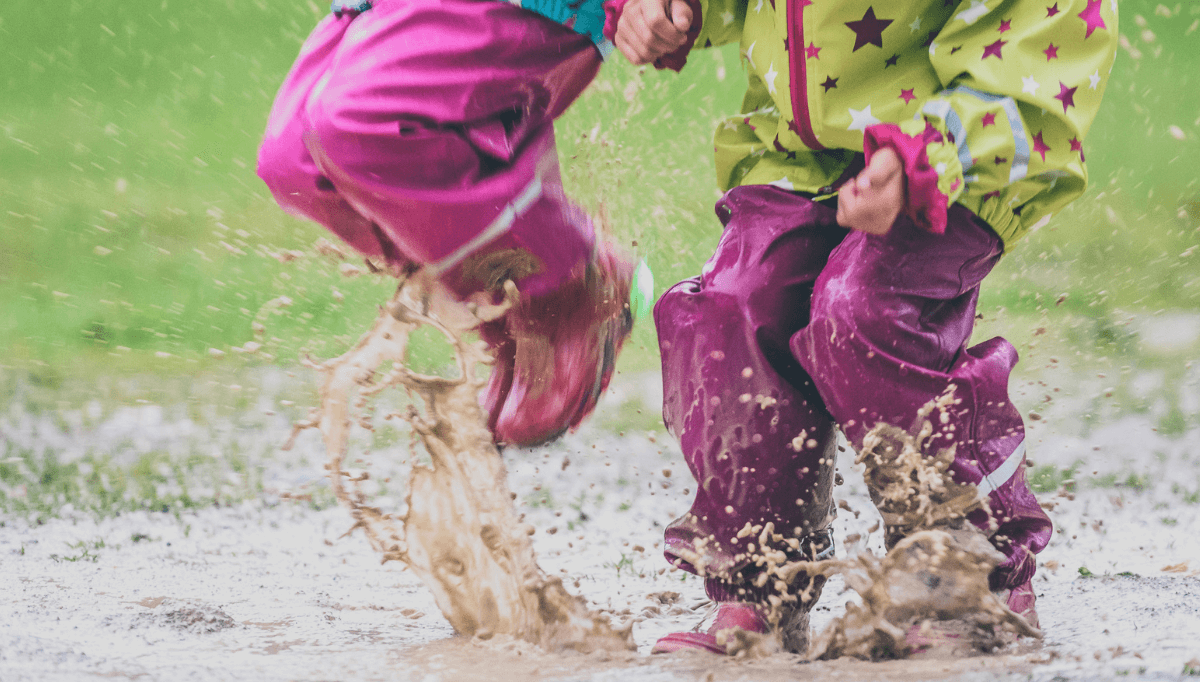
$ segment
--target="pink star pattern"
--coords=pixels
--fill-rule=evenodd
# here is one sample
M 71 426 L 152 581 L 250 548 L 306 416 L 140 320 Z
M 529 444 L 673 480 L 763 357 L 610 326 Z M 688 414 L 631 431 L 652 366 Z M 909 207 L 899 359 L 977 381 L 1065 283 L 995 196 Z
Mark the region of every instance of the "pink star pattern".
M 1003 46 L 1007 44 L 1007 41 L 999 40 L 998 40 L 984 48 L 983 56 L 982 59 L 986 59 L 989 56 L 994 56 L 998 59 L 1003 59 L 1001 51 Z
M 1076 106 L 1073 100 L 1073 97 L 1078 88 L 1078 87 L 1067 88 L 1060 80 L 1060 93 L 1054 96 L 1054 98 L 1062 101 L 1064 114 L 1067 112 L 1068 107 Z
M 826 81 L 821 84 L 824 88 L 826 92 L 837 87 L 838 78 L 827 77 Z
M 1078 16 L 1087 24 L 1087 31 L 1085 39 L 1090 37 L 1096 29 L 1101 28 L 1108 29 L 1101 15 L 1101 10 L 1102 0 L 1089 0 L 1086 8 Z
M 994 156 L 994 163 L 997 165 L 1007 163 L 1008 159 L 1006 157 L 1002 157 L 998 155 Z
M 846 26 L 850 28 L 856 35 L 853 52 L 869 44 L 882 48 L 882 33 L 894 20 L 877 19 L 872 6 L 868 8 L 862 19 L 857 21 L 845 22 Z
M 1046 152 L 1051 151 L 1051 147 L 1045 144 L 1043 137 L 1043 132 L 1039 131 L 1036 135 L 1033 136 L 1034 144 L 1034 152 L 1040 154 L 1044 163 L 1046 159 Z
M 899 98 L 903 99 L 906 105 L 910 103 L 916 98 L 914 93 L 914 89 L 902 89 L 901 93 L 899 96 Z
M 996 114 L 991 112 L 985 114 L 982 118 L 982 126 L 987 127 L 995 124 Z
M 1001 195 L 999 191 L 993 191 L 987 193 L 983 195 L 982 199 L 985 201 L 992 198 L 997 198 Z
M 1060 11 L 1056 3 L 1051 6 L 1046 8 L 1047 10 L 1047 18 L 1053 17 L 1057 15 Z
M 818 59 L 820 52 L 822 48 L 815 46 L 815 43 L 810 41 L 810 45 L 805 49 L 805 54 L 806 58 L 811 59 Z
M 998 30 L 1002 34 L 1011 29 L 1011 20 L 1002 20 Z
M 1046 53 L 1047 61 L 1058 58 L 1058 47 L 1051 43 L 1050 43 L 1047 48 L 1042 52 Z
M 1071 151 L 1080 152 L 1082 151 L 1082 146 L 1081 142 L 1076 138 L 1078 137 L 1073 137 L 1069 142 L 1071 149 Z

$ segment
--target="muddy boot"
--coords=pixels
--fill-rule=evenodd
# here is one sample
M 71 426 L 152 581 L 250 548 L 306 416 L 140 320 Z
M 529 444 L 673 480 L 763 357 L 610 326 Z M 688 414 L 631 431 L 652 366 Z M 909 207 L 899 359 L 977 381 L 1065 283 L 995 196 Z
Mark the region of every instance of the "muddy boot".
M 1021 617 L 1033 628 L 1040 628 L 1039 618 L 1036 609 L 1036 598 L 1030 580 L 1010 590 L 997 592 L 997 596 L 1004 601 L 1009 609 Z
M 946 658 L 961 657 L 989 651 L 1016 641 L 1012 633 L 981 633 L 974 623 L 960 619 L 939 621 L 931 620 L 915 623 L 906 634 L 906 642 L 910 650 L 909 657 L 922 658 Z M 995 592 L 996 598 L 1035 629 L 1039 628 L 1039 622 L 1035 607 L 1036 598 L 1030 583 L 1026 582 L 1017 588 Z
M 604 242 L 597 242 L 595 255 L 568 280 L 546 294 L 522 297 L 503 319 L 503 327 L 488 330 L 485 338 L 496 350 L 496 364 L 485 395 L 485 406 L 497 442 L 519 445 L 534 445 L 554 439 L 580 423 L 593 409 L 611 379 L 618 354 L 632 327 L 633 315 L 629 304 L 634 267 Z
M 727 645 L 742 639 L 730 636 L 738 630 L 755 635 L 766 636 L 770 630 L 769 624 L 759 605 L 745 602 L 723 602 L 717 604 L 711 625 L 704 631 L 699 630 L 709 618 L 705 617 L 694 631 L 673 633 L 669 634 L 658 640 L 653 648 L 651 653 L 671 653 L 683 650 L 703 651 L 723 655 L 730 653 Z
M 692 650 L 731 655 L 739 652 L 750 639 L 744 635 L 731 636 L 730 631 L 737 627 L 748 634 L 765 636 L 776 630 L 784 650 L 793 653 L 803 654 L 807 651 L 811 638 L 809 613 L 820 595 L 825 578 L 818 578 L 803 604 L 783 609 L 777 628 L 772 628 L 765 608 L 759 604 L 743 602 L 729 602 L 717 603 L 714 620 L 707 629 L 701 631 L 706 618 L 693 631 L 672 633 L 658 640 L 651 653 L 670 653 L 682 650 Z
M 787 652 L 803 654 L 807 651 L 811 637 L 809 613 L 819 599 L 826 580 L 824 576 L 808 577 L 801 572 L 786 589 L 786 594 L 780 592 L 780 583 L 757 580 L 761 575 L 739 575 L 734 583 L 710 577 L 706 581 L 706 592 L 716 603 L 716 610 L 704 618 L 693 631 L 668 634 L 656 643 L 652 653 L 667 653 L 687 649 L 708 651 L 712 653 L 736 655 L 756 647 L 763 654 L 775 648 L 775 637 L 767 639 L 765 635 L 778 635 L 778 642 Z M 789 552 L 791 560 L 818 561 L 834 557 L 832 531 L 825 529 L 804 538 L 801 551 Z M 722 634 L 736 627 L 745 632 L 734 635 Z M 712 624 L 702 631 L 711 616 Z M 754 587 L 759 582 L 763 582 L 763 587 Z

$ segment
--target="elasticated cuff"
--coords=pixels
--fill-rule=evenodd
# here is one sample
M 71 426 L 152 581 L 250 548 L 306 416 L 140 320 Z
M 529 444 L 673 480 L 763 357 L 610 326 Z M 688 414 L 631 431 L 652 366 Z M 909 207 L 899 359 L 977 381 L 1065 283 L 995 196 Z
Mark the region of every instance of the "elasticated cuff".
M 605 23 L 603 29 L 603 33 L 604 37 L 611 41 L 615 41 L 616 32 L 619 20 L 625 6 L 629 0 L 606 0 L 603 4 L 605 15 Z
M 686 0 L 692 11 L 693 21 L 687 33 L 685 43 L 678 49 L 657 59 L 654 63 L 656 69 L 669 69 L 679 72 L 687 62 L 687 57 L 693 47 L 703 22 L 702 9 L 698 0 Z M 619 20 L 625 6 L 629 0 L 605 0 L 604 7 L 606 17 L 603 33 L 606 38 L 614 42 Z
M 947 222 L 948 197 L 938 189 L 939 174 L 930 165 L 926 149 L 927 143 L 941 141 L 941 134 L 930 126 L 920 137 L 909 136 L 894 124 L 878 124 L 866 128 L 864 136 L 864 152 L 868 163 L 876 150 L 886 147 L 891 148 L 900 156 L 905 168 L 907 187 L 906 205 L 904 211 L 917 225 L 935 234 L 944 234 Z

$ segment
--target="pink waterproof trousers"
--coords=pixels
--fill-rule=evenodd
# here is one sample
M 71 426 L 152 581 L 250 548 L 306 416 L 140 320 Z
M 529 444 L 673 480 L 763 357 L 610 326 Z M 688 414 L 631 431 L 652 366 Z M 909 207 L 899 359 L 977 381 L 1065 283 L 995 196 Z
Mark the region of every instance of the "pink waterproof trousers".
M 517 283 L 526 295 L 551 291 L 588 258 L 595 239 L 590 221 L 563 194 L 551 123 L 593 79 L 601 60 L 592 41 L 546 18 L 507 3 L 472 0 L 380 0 L 366 11 L 329 14 L 313 31 L 277 95 L 259 155 L 258 172 L 286 211 L 321 223 L 363 254 L 428 266 L 462 296 L 484 287 L 459 267 L 473 255 L 517 248 L 536 256 L 538 271 Z

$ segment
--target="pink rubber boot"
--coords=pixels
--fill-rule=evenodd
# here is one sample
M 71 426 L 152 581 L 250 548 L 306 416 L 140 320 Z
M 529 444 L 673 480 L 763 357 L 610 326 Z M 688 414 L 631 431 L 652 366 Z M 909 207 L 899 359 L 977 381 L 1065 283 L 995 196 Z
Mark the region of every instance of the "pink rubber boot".
M 1036 610 L 1036 597 L 1030 581 L 1026 582 L 1008 591 L 1005 601 L 1009 609 L 1026 620 L 1032 627 L 1040 629 L 1039 620 Z
M 489 330 L 484 339 L 497 350 L 497 361 L 483 401 L 497 442 L 524 446 L 548 442 L 577 425 L 591 412 L 610 381 L 621 346 L 632 328 L 633 315 L 629 305 L 633 266 L 604 242 L 598 239 L 595 255 L 588 264 L 555 290 L 539 296 L 523 297 L 503 319 L 503 333 Z
M 769 624 L 755 604 L 740 602 L 723 602 L 718 604 L 714 623 L 704 632 L 695 631 L 671 633 L 658 640 L 651 653 L 670 653 L 683 650 L 705 651 L 723 656 L 728 653 L 725 645 L 718 642 L 718 633 L 739 629 L 753 633 L 766 634 L 769 630 Z

